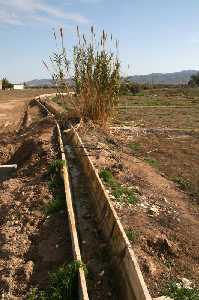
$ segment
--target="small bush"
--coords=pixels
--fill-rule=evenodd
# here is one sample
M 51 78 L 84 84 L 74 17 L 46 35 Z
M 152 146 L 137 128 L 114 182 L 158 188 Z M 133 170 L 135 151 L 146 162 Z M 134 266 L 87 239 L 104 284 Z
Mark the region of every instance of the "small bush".
M 137 196 L 133 191 L 128 189 L 128 188 L 121 186 L 121 184 L 113 177 L 112 173 L 108 170 L 104 169 L 105 170 L 101 170 L 100 174 L 100 178 L 105 182 L 107 186 L 111 188 L 112 194 L 115 197 L 116 201 L 123 202 L 127 202 L 130 204 L 134 204 L 138 201 Z
M 129 147 L 132 151 L 133 152 L 135 153 L 141 150 L 141 145 L 138 143 L 132 143 L 128 145 L 130 146 Z
M 46 215 L 50 215 L 58 212 L 64 209 L 65 209 L 65 200 L 63 196 L 63 195 L 59 194 L 61 195 L 56 195 L 55 198 L 54 198 L 49 202 L 45 208 L 45 213 Z
M 170 283 L 163 293 L 166 296 L 170 297 L 175 300 L 199 300 L 199 289 L 197 288 L 187 289 L 189 288 L 184 288 L 175 282 L 171 282 L 173 283 Z
M 34 288 L 31 290 L 29 295 L 27 299 L 30 300 L 65 300 L 77 300 L 78 298 L 78 269 L 83 268 L 85 272 L 87 272 L 86 268 L 84 264 L 78 261 L 75 261 L 67 265 L 64 265 L 60 267 L 55 271 L 49 274 L 49 288 L 45 290 L 40 290 L 36 288 Z
M 123 82 L 122 84 L 121 82 L 120 89 L 120 95 L 137 95 L 141 92 L 141 88 L 140 85 L 139 85 L 135 83 L 127 82 Z
M 64 209 L 65 207 L 65 201 L 64 184 L 62 179 L 60 175 L 60 170 L 66 162 L 63 160 L 56 159 L 58 160 L 54 160 L 48 168 L 48 174 L 50 177 L 50 179 L 48 183 L 49 190 L 51 191 L 53 197 L 52 199 L 47 205 L 44 209 L 46 215 L 49 215 L 60 211 Z
M 191 183 L 186 179 L 181 177 L 174 177 L 173 180 L 178 186 L 180 188 L 184 190 L 189 191 L 191 187 Z
M 126 229 L 125 231 L 127 236 L 130 242 L 131 241 L 133 243 L 136 241 L 139 236 L 139 234 L 137 230 L 131 229 Z
M 147 157 L 147 158 L 144 159 L 149 165 L 157 169 L 159 168 L 159 162 L 155 159 Z
M 50 165 L 48 168 L 48 173 L 51 174 L 58 174 L 58 173 L 62 167 L 66 164 L 66 161 L 58 159 L 56 160 L 54 160 Z

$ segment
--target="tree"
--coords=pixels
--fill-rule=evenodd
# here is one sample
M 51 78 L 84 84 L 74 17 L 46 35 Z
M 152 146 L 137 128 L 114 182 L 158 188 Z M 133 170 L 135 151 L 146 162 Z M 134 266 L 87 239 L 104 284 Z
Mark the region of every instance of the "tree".
M 199 86 L 199 72 L 196 74 L 191 76 L 191 78 L 189 82 L 188 83 L 189 86 Z
M 11 88 L 13 88 L 13 84 L 12 84 L 5 78 L 3 78 L 2 81 L 2 88 L 3 90 Z

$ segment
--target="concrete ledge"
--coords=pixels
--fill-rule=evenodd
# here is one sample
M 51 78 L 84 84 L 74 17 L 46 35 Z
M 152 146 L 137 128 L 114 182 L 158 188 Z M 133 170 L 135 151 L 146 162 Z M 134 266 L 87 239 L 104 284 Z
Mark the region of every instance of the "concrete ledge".
M 119 292 L 122 299 L 129 300 L 152 300 L 137 261 L 133 250 L 115 210 L 99 176 L 78 134 L 72 126 L 71 129 L 66 133 L 74 147 L 74 148 L 77 153 L 85 173 L 89 181 L 92 194 L 94 195 L 93 200 L 93 204 L 97 217 L 97 221 L 105 237 L 109 242 L 112 256 L 111 259 L 115 269 L 115 275 L 117 279 Z M 75 219 L 72 203 L 70 190 L 69 175 L 66 165 L 63 169 L 64 181 L 66 194 L 67 210 L 70 217 L 71 215 L 70 223 L 73 245 L 74 251 L 78 242 L 77 231 L 76 233 Z M 81 295 L 81 299 L 88 299 L 85 277 L 83 275 L 83 282 L 81 271 L 79 275 L 80 291 L 86 292 L 86 295 Z M 60 129 L 57 123 L 60 140 L 60 147 L 63 160 L 65 156 Z M 52 108 L 50 104 L 48 107 L 53 114 Z M 79 254 L 77 250 L 76 255 L 80 255 L 80 251 Z
M 14 164 L 10 165 L 0 165 L 0 180 L 4 180 L 6 179 L 13 173 L 17 170 L 17 164 Z
M 118 284 L 118 289 L 123 299 L 128 300 L 152 300 L 137 261 L 133 250 L 115 210 L 99 176 L 78 134 L 73 127 L 72 131 L 68 133 L 70 139 L 79 158 L 85 173 L 90 183 L 91 192 L 94 195 L 93 200 L 93 204 L 97 217 L 98 223 L 105 237 L 109 242 L 112 254 L 112 261 L 116 271 L 114 275 L 116 276 Z
M 60 129 L 59 125 L 55 119 L 56 128 L 57 128 L 58 141 L 61 154 L 61 159 L 66 162 L 63 166 L 62 170 L 61 171 L 64 183 L 65 192 L 66 204 L 66 210 L 68 217 L 69 226 L 71 238 L 73 254 L 74 259 L 80 261 L 82 261 L 80 249 L 79 244 L 77 229 L 75 215 L 72 200 L 72 196 L 69 178 L 69 174 L 68 170 L 66 158 L 65 156 L 63 143 Z M 79 299 L 82 300 L 89 300 L 89 296 L 88 296 L 86 280 L 84 270 L 80 267 L 78 277 L 79 275 Z M 40 101 L 36 100 L 39 107 L 49 115 L 53 117 L 53 115 Z

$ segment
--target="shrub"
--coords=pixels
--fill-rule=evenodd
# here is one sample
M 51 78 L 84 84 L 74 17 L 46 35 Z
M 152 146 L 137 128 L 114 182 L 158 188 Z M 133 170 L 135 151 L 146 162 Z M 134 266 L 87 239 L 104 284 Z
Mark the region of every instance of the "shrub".
M 13 88 L 13 84 L 12 84 L 5 78 L 3 78 L 2 81 L 2 88 L 3 90 L 11 88 Z
M 199 86 L 199 72 L 196 74 L 192 75 L 190 81 L 189 80 L 188 85 L 194 87 L 195 86 Z
M 63 265 L 53 272 L 52 271 L 49 275 L 49 288 L 45 290 L 40 290 L 36 288 L 31 289 L 30 293 L 27 299 L 30 300 L 56 300 L 54 299 L 73 300 L 78 299 L 78 271 L 81 267 L 86 273 L 87 271 L 85 265 L 81 262 L 77 261 L 73 261 L 73 262 L 67 265 Z
M 136 204 L 138 200 L 137 195 L 131 190 L 126 187 L 124 187 L 115 179 L 110 171 L 106 169 L 102 169 L 100 173 L 100 177 L 109 188 L 111 188 L 112 195 L 115 197 L 116 201 L 121 202 L 126 202 L 130 204 Z
M 106 122 L 113 112 L 113 108 L 118 102 L 120 83 L 120 64 L 117 56 L 114 52 L 107 50 L 107 44 L 112 42 L 112 35 L 109 42 L 108 35 L 103 31 L 99 41 L 96 40 L 96 35 L 92 26 L 91 28 L 91 42 L 88 42 L 85 37 L 80 35 L 78 27 L 77 29 L 78 45 L 74 47 L 74 64 L 75 72 L 74 77 L 76 94 L 78 99 L 81 115 L 86 119 L 90 119 L 95 122 L 102 123 L 106 123 Z M 118 46 L 116 41 L 116 51 Z
M 74 70 L 74 80 L 75 96 L 69 95 L 69 88 L 67 84 L 67 78 L 69 75 L 69 62 L 63 40 L 63 32 L 62 28 L 60 29 L 61 47 L 50 58 L 50 67 L 47 63 L 43 62 L 49 72 L 57 87 L 58 96 L 72 105 L 73 112 L 75 116 L 79 115 L 83 120 L 91 120 L 96 123 L 105 124 L 110 116 L 113 115 L 114 107 L 118 102 L 119 98 L 120 80 L 120 65 L 117 53 L 118 45 L 117 40 L 113 51 L 109 50 L 109 47 L 113 41 L 112 34 L 109 39 L 108 36 L 103 30 L 98 42 L 93 27 L 91 27 L 91 37 L 89 42 L 84 35 L 81 35 L 77 26 L 77 32 L 78 42 L 73 51 L 73 61 L 71 65 L 71 69 Z M 62 92 L 67 92 L 68 96 L 67 100 L 63 98 Z M 54 33 L 55 40 L 58 40 L 56 33 Z
M 194 288 L 188 289 L 190 288 L 185 288 L 181 286 L 175 282 L 171 282 L 165 290 L 164 293 L 164 295 L 170 297 L 175 300 L 199 300 L 199 290 L 198 288 Z
M 139 84 L 128 82 L 123 82 L 122 84 L 121 82 L 120 89 L 120 95 L 135 95 L 141 92 L 141 88 Z

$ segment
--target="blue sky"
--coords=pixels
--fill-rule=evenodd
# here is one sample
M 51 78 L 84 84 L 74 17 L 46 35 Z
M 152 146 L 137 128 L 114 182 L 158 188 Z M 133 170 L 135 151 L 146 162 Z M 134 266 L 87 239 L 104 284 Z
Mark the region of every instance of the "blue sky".
M 82 32 L 88 32 L 91 25 L 94 25 L 97 31 L 104 29 L 120 41 L 120 48 L 119 53 L 122 64 L 122 69 L 123 75 L 132 74 L 145 74 L 155 72 L 169 72 L 178 71 L 186 69 L 199 69 L 199 0 L 164 0 L 0 0 L 0 77 L 5 76 L 12 81 L 17 82 L 29 80 L 36 78 L 44 78 L 49 77 L 41 63 L 43 59 L 47 60 L 49 55 L 55 46 L 52 35 L 52 27 L 64 26 L 66 47 L 72 48 L 75 42 L 75 29 L 78 24 Z M 130 69 L 127 68 L 129 63 Z

